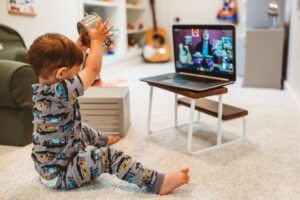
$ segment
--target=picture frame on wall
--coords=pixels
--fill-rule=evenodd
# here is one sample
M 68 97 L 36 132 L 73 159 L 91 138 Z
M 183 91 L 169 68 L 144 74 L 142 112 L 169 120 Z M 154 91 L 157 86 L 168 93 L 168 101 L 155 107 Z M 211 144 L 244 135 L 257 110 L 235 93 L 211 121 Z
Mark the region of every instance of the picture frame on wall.
M 8 4 L 8 12 L 11 14 L 21 15 L 34 16 L 36 15 L 36 12 L 34 0 L 7 0 Z

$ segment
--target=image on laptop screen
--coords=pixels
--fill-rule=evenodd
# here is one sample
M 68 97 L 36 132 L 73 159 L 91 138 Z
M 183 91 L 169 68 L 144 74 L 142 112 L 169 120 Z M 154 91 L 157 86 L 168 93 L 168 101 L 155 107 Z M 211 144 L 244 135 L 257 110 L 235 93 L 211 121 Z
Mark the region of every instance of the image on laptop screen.
M 174 28 L 173 32 L 175 61 L 176 69 L 180 70 L 194 73 L 207 74 L 230 75 L 234 74 L 235 65 L 234 58 L 234 30 L 218 30 L 210 29 L 188 28 L 184 28 Z

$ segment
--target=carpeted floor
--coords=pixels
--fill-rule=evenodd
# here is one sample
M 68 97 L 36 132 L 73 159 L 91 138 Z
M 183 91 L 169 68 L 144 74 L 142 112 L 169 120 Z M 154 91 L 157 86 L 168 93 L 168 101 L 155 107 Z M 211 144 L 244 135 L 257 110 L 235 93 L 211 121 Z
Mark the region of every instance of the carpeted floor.
M 247 141 L 217 150 L 193 156 L 189 155 L 186 150 L 186 126 L 182 126 L 178 130 L 168 129 L 148 137 L 146 129 L 146 125 L 149 91 L 148 86 L 138 80 L 139 78 L 173 71 L 172 63 L 155 65 L 136 63 L 131 62 L 109 67 L 103 69 L 102 80 L 114 80 L 119 78 L 129 80 L 123 85 L 128 85 L 130 89 L 131 107 L 131 118 L 132 124 L 126 137 L 113 146 L 124 151 L 147 166 L 154 168 L 162 172 L 167 172 L 179 169 L 183 167 L 189 167 L 191 178 L 190 184 L 183 186 L 170 195 L 162 197 L 146 193 L 135 186 L 119 180 L 115 176 L 103 175 L 96 181 L 82 188 L 71 191 L 59 191 L 46 188 L 39 181 L 30 157 L 31 145 L 20 148 L 15 148 L 0 146 L 0 199 L 120 199 L 231 199 L 300 199 L 300 150 L 299 146 L 300 136 L 300 130 L 299 117 L 293 101 L 286 91 L 266 89 L 242 88 L 240 78 L 235 85 L 229 86 L 229 93 L 224 96 L 224 102 L 248 109 L 250 113 L 248 120 L 248 137 Z M 174 119 L 173 112 L 173 105 L 174 95 L 160 90 L 154 90 L 153 127 L 162 127 L 171 125 Z M 196 125 L 195 147 L 210 145 L 216 137 L 212 133 L 216 128 L 216 119 L 202 114 L 200 125 Z M 224 140 L 228 141 L 242 132 L 242 120 L 235 120 L 223 123 Z M 179 122 L 187 122 L 189 114 L 187 108 L 180 108 Z

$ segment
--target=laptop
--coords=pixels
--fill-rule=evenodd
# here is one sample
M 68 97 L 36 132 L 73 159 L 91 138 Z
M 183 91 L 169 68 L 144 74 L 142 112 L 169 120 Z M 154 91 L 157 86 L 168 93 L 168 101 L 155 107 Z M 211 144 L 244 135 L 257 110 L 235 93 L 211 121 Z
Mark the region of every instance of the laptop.
M 172 73 L 149 77 L 140 79 L 141 81 L 178 88 L 194 91 L 203 91 L 220 87 L 225 85 L 232 84 L 236 81 L 236 64 L 235 41 L 235 27 L 232 25 L 173 25 L 172 29 L 173 35 L 175 73 Z

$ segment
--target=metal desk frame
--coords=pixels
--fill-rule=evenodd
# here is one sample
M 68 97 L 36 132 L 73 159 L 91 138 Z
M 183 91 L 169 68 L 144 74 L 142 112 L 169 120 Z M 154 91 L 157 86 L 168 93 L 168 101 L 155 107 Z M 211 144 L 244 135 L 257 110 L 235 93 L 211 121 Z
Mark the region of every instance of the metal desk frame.
M 226 87 L 226 91 L 219 94 L 218 109 L 218 113 L 217 134 L 217 141 L 215 145 L 200 149 L 196 150 L 192 150 L 193 130 L 194 120 L 194 116 L 196 101 L 199 98 L 192 98 L 188 96 L 191 100 L 190 109 L 189 126 L 188 130 L 187 151 L 191 154 L 196 154 L 208 151 L 219 148 L 220 147 L 226 146 L 245 140 L 246 136 L 246 119 L 247 118 L 243 117 L 243 131 L 241 137 L 238 138 L 230 142 L 222 144 L 222 133 L 221 129 L 222 125 L 223 101 L 223 94 L 228 92 Z M 152 130 L 151 127 L 151 115 L 152 111 L 153 95 L 153 87 L 157 87 L 161 89 L 166 89 L 167 91 L 174 92 L 175 94 L 175 107 L 174 105 L 175 117 L 174 124 L 176 129 L 178 126 L 178 93 L 176 93 L 176 89 L 171 89 L 171 90 L 154 84 L 150 84 L 148 83 L 150 86 L 150 95 L 148 113 L 148 118 L 147 123 L 148 133 L 150 134 L 158 131 L 167 129 L 167 128 L 156 130 Z M 200 112 L 198 112 L 198 117 L 197 121 L 199 121 L 200 117 Z M 185 95 L 183 94 L 181 93 L 181 95 Z

